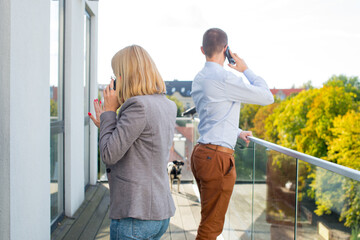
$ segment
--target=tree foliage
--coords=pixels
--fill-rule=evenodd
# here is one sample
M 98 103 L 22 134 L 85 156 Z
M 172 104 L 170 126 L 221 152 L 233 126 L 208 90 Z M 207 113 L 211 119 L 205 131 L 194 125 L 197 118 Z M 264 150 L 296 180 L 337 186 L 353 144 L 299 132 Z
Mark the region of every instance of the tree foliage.
M 184 108 L 183 103 L 178 100 L 175 96 L 170 96 L 166 95 L 166 96 L 168 99 L 173 101 L 173 103 L 174 101 L 177 107 L 177 117 L 181 117 L 183 112 L 184 112 Z
M 320 93 L 320 89 L 313 89 L 301 92 L 293 98 L 289 98 L 282 102 L 280 104 L 269 117 L 266 121 L 265 129 L 268 137 L 269 136 L 272 141 L 278 144 L 292 149 L 297 150 L 295 138 L 301 134 L 301 129 L 305 128 L 307 121 L 307 114 L 309 111 L 314 98 Z
M 324 83 L 324 86 L 343 87 L 344 87 L 345 91 L 347 92 L 351 92 L 355 94 L 355 101 L 360 101 L 360 83 L 358 77 L 347 77 L 344 75 L 338 75 L 340 76 L 333 75 L 329 80 Z
M 327 156 L 327 148 L 332 138 L 332 134 L 330 130 L 333 126 L 333 122 L 336 117 L 344 115 L 350 110 L 354 109 L 356 105 L 354 103 L 354 94 L 350 92 L 346 92 L 343 87 L 323 87 L 314 99 L 306 116 L 307 117 L 306 126 L 301 131 L 301 135 L 297 136 L 296 143 L 298 150 L 305 153 L 319 158 Z
M 56 102 L 52 99 L 50 99 L 50 115 L 51 117 L 55 117 L 58 116 L 58 107 Z
M 250 126 L 255 136 L 280 145 L 289 148 L 342 165 L 355 169 L 360 170 L 360 83 L 357 77 L 347 77 L 343 75 L 333 76 L 319 89 L 312 88 L 311 81 L 307 83 L 307 91 L 300 92 L 298 95 L 289 97 L 282 101 L 265 107 L 244 106 L 241 113 L 242 121 L 239 126 Z M 319 215 L 335 212 L 339 214 L 339 221 L 345 221 L 345 226 L 350 227 L 357 233 L 356 227 L 360 226 L 360 183 L 318 168 L 304 162 L 299 173 L 298 187 L 300 200 L 306 195 L 314 200 L 317 206 L 315 213 Z M 279 171 L 284 167 L 282 158 L 275 155 L 272 157 L 272 167 L 278 168 L 277 173 L 289 177 L 287 171 Z
M 240 116 L 239 127 L 241 129 L 246 130 L 250 129 L 254 127 L 253 120 L 257 112 L 260 108 L 261 107 L 260 105 L 252 104 L 241 104 Z
M 270 140 L 271 137 L 267 135 L 267 133 L 265 129 L 266 120 L 268 117 L 268 116 L 272 114 L 275 108 L 276 109 L 280 103 L 276 102 L 273 104 L 261 107 L 256 113 L 253 119 L 253 128 L 251 128 L 251 130 L 253 133 L 253 135 L 259 138 L 271 141 Z

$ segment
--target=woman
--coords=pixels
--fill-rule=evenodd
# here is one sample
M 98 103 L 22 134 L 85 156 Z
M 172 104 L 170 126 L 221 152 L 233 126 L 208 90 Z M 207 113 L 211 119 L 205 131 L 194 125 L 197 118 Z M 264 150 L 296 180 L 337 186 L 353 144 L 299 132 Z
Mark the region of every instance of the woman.
M 114 91 L 114 80 L 104 91 L 104 108 L 96 99 L 94 103 L 96 118 L 89 114 L 96 126 L 100 127 L 99 146 L 102 160 L 106 165 L 110 189 L 110 211 L 109 215 L 111 219 L 110 232 L 110 239 L 159 239 L 166 232 L 170 217 L 174 215 L 175 207 L 170 191 L 166 166 L 168 161 L 174 133 L 177 109 L 175 103 L 167 99 L 165 95 L 165 85 L 153 61 L 149 55 L 142 47 L 134 45 L 124 48 L 115 54 L 112 60 L 112 68 L 116 78 L 116 86 Z M 115 112 L 121 106 L 117 117 Z

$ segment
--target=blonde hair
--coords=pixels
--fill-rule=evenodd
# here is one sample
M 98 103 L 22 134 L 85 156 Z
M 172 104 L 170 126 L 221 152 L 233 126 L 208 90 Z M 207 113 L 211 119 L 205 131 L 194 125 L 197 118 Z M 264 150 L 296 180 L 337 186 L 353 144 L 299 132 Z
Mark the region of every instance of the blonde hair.
M 148 95 L 164 93 L 166 92 L 165 84 L 153 60 L 144 48 L 136 45 L 132 45 L 124 48 L 116 53 L 112 59 L 112 68 L 116 78 L 116 90 L 119 96 L 118 100 L 121 105 L 128 99 L 134 96 L 143 95 Z

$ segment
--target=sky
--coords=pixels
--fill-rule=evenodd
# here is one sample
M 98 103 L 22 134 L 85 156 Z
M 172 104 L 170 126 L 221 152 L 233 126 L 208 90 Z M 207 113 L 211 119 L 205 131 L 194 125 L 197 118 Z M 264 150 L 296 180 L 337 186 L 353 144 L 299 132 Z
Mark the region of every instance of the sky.
M 303 0 L 299 1 L 287 0 L 231 0 L 225 1 L 203 0 L 184 0 L 180 1 L 166 0 L 134 0 L 130 1 L 122 0 L 99 0 L 98 63 L 98 84 L 108 83 L 112 74 L 111 59 L 116 52 L 125 47 L 134 44 L 142 46 L 149 52 L 165 81 L 176 80 L 192 80 L 205 64 L 205 58 L 200 49 L 204 32 L 208 29 L 214 27 L 223 29 L 227 33 L 230 49 L 239 55 L 255 73 L 265 79 L 270 88 L 284 88 L 299 87 L 310 80 L 315 87 L 319 87 L 333 75 L 344 74 L 348 76 L 360 76 L 360 0 Z M 225 63 L 225 68 L 230 71 L 235 71 L 229 68 Z M 233 72 L 240 76 L 244 76 L 237 72 Z

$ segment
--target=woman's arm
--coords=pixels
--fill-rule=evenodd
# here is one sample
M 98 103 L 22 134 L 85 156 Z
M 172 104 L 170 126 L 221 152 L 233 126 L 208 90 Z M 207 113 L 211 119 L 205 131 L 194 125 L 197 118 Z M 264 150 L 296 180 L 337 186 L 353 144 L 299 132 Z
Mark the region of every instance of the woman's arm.
M 129 98 L 120 110 L 119 117 L 116 121 L 116 113 L 112 111 L 108 111 L 101 114 L 100 119 L 100 134 L 99 147 L 102 161 L 108 165 L 112 165 L 121 159 L 144 130 L 146 125 L 146 119 L 144 106 L 135 98 Z

